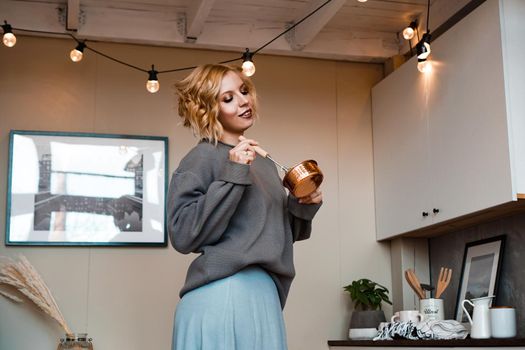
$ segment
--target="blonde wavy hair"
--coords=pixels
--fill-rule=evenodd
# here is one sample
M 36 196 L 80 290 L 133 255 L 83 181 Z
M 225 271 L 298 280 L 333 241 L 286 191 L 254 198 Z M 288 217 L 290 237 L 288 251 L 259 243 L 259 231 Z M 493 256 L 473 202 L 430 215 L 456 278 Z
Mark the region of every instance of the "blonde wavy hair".
M 257 100 L 255 88 L 253 84 L 249 78 L 245 76 L 239 68 L 220 64 L 206 64 L 196 68 L 185 78 L 175 84 L 178 97 L 178 114 L 184 120 L 183 125 L 191 129 L 195 136 L 201 139 L 205 139 L 216 144 L 223 134 L 223 127 L 218 119 L 220 108 L 219 94 L 222 80 L 228 72 L 235 72 L 242 80 L 253 100 L 252 114 L 257 117 Z

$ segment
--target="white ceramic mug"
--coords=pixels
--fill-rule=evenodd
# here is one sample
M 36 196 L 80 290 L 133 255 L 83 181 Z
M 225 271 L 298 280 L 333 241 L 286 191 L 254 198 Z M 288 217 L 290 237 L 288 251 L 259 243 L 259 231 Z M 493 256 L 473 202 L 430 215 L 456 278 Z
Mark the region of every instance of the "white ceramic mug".
M 427 298 L 429 299 L 420 299 L 420 312 L 423 316 L 425 320 L 444 320 L 444 306 L 443 299 Z
M 511 338 L 516 336 L 516 315 L 515 308 L 510 307 L 506 306 L 501 306 L 497 307 L 491 307 L 489 311 L 490 313 L 491 335 L 494 338 Z
M 424 316 L 417 310 L 404 310 L 396 312 L 393 316 L 392 315 L 391 322 L 405 322 L 412 321 L 413 323 L 417 323 L 421 322 L 424 318 Z

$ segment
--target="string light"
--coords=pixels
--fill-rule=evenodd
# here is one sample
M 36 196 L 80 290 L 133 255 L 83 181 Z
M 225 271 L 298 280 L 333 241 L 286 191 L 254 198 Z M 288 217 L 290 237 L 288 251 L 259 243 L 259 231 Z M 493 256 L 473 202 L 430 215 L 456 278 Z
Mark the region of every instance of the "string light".
M 75 49 L 71 50 L 70 55 L 70 57 L 73 62 L 77 62 L 81 61 L 83 57 L 83 53 L 84 49 L 86 46 L 84 42 L 79 42 Z
M 159 91 L 160 87 L 157 76 L 158 72 L 154 69 L 154 65 L 152 65 L 152 69 L 148 71 L 149 76 L 148 80 L 146 84 L 146 89 L 151 93 L 155 93 Z
M 420 59 L 426 59 L 429 55 L 431 53 L 431 49 L 430 44 L 431 36 L 429 32 L 428 32 L 423 35 L 423 36 L 422 40 L 418 43 L 416 47 L 417 57 Z
M 8 47 L 12 47 L 15 46 L 16 42 L 16 36 L 13 34 L 11 25 L 6 22 L 8 21 L 4 21 L 4 23 L 6 24 L 2 25 L 3 32 L 4 30 L 3 41 L 4 45 Z
M 79 62 L 83 57 L 83 50 L 87 49 L 96 54 L 118 63 L 148 74 L 148 80 L 145 86 L 149 92 L 154 93 L 158 91 L 160 87 L 158 79 L 159 74 L 183 71 L 197 68 L 197 66 L 192 66 L 172 69 L 159 71 L 155 70 L 153 64 L 151 70 L 147 70 L 112 57 L 89 46 L 84 42 L 79 41 L 74 35 L 68 32 L 63 33 L 34 30 L 18 28 L 13 28 L 5 21 L 5 25 L 1 25 L 4 31 L 4 44 L 10 47 L 14 46 L 16 42 L 16 38 L 12 32 L 13 29 L 25 32 L 32 33 L 69 36 L 78 43 L 77 47 L 70 52 L 70 57 L 73 62 Z M 271 40 L 251 53 L 248 48 L 244 54 L 240 57 L 220 62 L 220 64 L 225 64 L 241 60 L 243 61 L 243 73 L 251 77 L 255 72 L 255 66 L 253 63 L 253 56 L 260 51 L 313 15 L 333 0 L 327 0 L 304 17 Z
M 431 43 L 431 36 L 429 28 L 430 6 L 430 0 L 428 0 L 427 5 L 426 32 L 416 46 L 416 52 L 418 60 L 418 64 L 417 67 L 420 72 L 425 73 L 429 73 L 432 69 L 432 65 L 427 59 L 431 52 L 430 41 Z
M 424 59 L 418 59 L 417 69 L 422 73 L 428 74 L 428 73 L 432 72 L 432 63 L 430 60 Z
M 254 74 L 256 70 L 255 66 L 253 62 L 253 53 L 250 52 L 248 48 L 247 48 L 242 57 L 243 62 L 242 65 L 242 70 L 243 74 L 249 77 L 253 75 Z
M 405 40 L 409 40 L 413 39 L 413 38 L 417 29 L 417 21 L 413 21 L 403 30 L 402 34 Z

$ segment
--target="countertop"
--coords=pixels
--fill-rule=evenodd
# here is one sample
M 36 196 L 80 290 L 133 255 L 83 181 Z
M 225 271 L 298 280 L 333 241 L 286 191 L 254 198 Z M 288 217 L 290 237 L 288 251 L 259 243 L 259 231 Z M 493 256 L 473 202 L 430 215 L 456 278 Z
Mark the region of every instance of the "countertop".
M 407 339 L 371 341 L 373 340 L 329 340 L 327 344 L 331 347 L 521 347 L 525 346 L 525 338 L 493 339 L 473 339 L 469 338 L 464 340 L 409 340 Z

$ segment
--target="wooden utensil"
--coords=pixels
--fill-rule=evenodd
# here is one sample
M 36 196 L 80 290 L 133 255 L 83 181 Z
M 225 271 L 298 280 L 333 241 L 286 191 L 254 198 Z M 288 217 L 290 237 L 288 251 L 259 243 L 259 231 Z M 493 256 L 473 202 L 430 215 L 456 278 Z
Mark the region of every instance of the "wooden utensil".
M 414 284 L 416 285 L 419 292 L 420 293 L 418 293 L 421 299 L 425 299 L 426 295 L 422 288 L 421 289 L 421 284 L 414 270 L 410 269 L 409 270 L 409 274 L 410 274 Z
M 438 279 L 437 287 L 435 297 L 438 300 L 444 291 L 448 286 L 450 282 L 452 273 L 452 269 L 448 268 L 441 267 Z
M 410 269 L 409 269 L 405 271 L 405 277 L 407 281 L 417 296 L 421 299 L 425 299 L 425 293 L 422 289 L 418 279 L 414 272 Z

